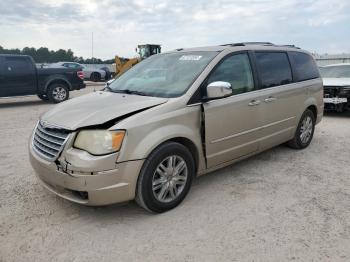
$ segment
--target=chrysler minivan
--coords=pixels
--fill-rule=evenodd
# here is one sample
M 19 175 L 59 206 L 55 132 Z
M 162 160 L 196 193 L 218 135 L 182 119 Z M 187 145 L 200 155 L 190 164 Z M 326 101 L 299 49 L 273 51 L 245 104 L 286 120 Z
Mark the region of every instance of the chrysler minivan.
M 185 198 L 195 177 L 231 164 L 283 143 L 297 149 L 304 149 L 311 143 L 316 123 L 321 121 L 323 114 L 323 85 L 315 61 L 309 53 L 293 46 L 279 46 L 268 43 L 237 43 L 227 45 L 175 50 L 149 57 L 126 72 L 103 89 L 65 102 L 56 106 L 41 117 L 33 132 L 29 147 L 31 163 L 38 178 L 48 190 L 68 200 L 85 205 L 104 205 L 136 199 L 137 203 L 149 211 L 164 212 L 177 206 Z

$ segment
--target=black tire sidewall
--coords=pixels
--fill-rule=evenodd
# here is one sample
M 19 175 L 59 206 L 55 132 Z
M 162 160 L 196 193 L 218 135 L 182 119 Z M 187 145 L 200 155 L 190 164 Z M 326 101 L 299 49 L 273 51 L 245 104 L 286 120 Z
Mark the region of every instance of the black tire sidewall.
M 69 98 L 69 91 L 67 87 L 65 85 L 61 84 L 53 84 L 49 86 L 47 93 L 48 100 L 53 103 L 59 103 L 65 101 Z M 60 87 L 64 88 L 66 92 L 66 96 L 65 99 L 61 100 L 56 100 L 53 96 L 53 91 L 56 87 Z
M 48 95 L 44 95 L 40 94 L 42 95 L 37 95 L 40 99 L 44 101 L 48 101 L 50 99 L 46 96 Z
M 315 117 L 312 111 L 310 110 L 306 110 L 303 114 L 299 122 L 296 132 L 295 137 L 298 147 L 302 149 L 308 147 L 311 142 L 313 138 L 315 127 Z M 312 121 L 312 132 L 310 137 L 306 144 L 301 141 L 301 140 L 300 136 L 302 123 L 303 121 L 307 116 L 311 117 Z
M 101 78 L 99 73 L 94 72 L 92 73 L 90 79 L 91 77 L 91 81 L 96 82 L 98 82 Z
M 146 160 L 142 168 L 139 179 L 138 184 L 138 188 L 137 193 L 142 195 L 139 196 L 142 200 L 147 209 L 159 213 L 167 211 L 175 207 L 181 203 L 186 196 L 190 189 L 195 172 L 195 165 L 193 157 L 188 149 L 184 146 L 178 143 L 172 142 L 163 145 L 158 148 L 151 153 L 150 157 Z M 162 203 L 156 199 L 153 193 L 152 187 L 152 183 L 153 175 L 157 166 L 167 157 L 171 155 L 177 155 L 183 158 L 187 165 L 188 170 L 188 174 L 187 181 L 185 187 L 179 196 L 174 200 L 168 203 Z

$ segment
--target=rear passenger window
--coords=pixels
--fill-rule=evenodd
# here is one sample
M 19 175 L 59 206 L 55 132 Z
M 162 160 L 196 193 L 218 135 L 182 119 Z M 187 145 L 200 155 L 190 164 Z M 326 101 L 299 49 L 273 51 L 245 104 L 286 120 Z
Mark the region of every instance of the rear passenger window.
M 5 64 L 4 62 L 5 70 L 6 74 L 12 75 L 16 75 L 20 73 L 33 73 L 34 69 L 33 66 L 27 59 L 19 57 L 9 57 L 5 58 Z
M 249 58 L 247 54 L 238 54 L 227 57 L 223 60 L 213 71 L 209 77 L 207 83 L 209 84 L 216 81 L 220 81 L 229 82 L 231 85 L 233 90 L 233 94 L 238 94 L 248 92 L 254 90 L 254 82 Z
M 292 73 L 288 57 L 286 53 L 272 52 L 256 52 L 257 65 L 259 70 L 260 75 L 262 84 L 262 88 L 267 88 L 292 83 L 293 79 L 292 78 Z
M 297 81 L 303 81 L 313 79 L 320 77 L 318 69 L 316 64 L 313 58 L 309 55 L 305 53 L 297 52 L 289 52 L 290 58 L 291 56 L 291 61 L 296 74 Z

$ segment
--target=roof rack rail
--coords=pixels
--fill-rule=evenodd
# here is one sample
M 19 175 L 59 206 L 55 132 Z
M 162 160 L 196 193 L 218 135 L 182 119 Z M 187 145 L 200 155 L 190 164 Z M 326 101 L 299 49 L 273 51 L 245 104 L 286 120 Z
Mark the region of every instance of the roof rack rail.
M 223 46 L 239 46 L 256 45 L 271 46 L 280 47 L 287 47 L 299 49 L 301 48 L 294 46 L 296 45 L 277 45 L 270 42 L 239 42 L 241 43 L 236 43 L 226 44 L 220 45 Z
M 240 42 L 238 43 L 223 44 L 222 46 L 239 46 L 254 45 L 275 45 L 270 42 Z
M 277 45 L 275 46 L 287 47 L 299 49 L 301 49 L 301 48 L 294 45 Z

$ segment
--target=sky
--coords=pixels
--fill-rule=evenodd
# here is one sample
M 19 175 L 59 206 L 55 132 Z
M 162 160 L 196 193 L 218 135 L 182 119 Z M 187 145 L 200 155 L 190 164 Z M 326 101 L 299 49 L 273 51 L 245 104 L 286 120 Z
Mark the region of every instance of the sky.
M 225 44 L 237 42 L 256 41 L 266 41 L 278 44 L 294 44 L 304 49 L 322 54 L 350 53 L 350 0 L 254 0 L 250 1 L 242 0 L 212 0 L 208 1 L 196 0 L 157 0 L 34 0 L 0 0 L 0 45 L 6 48 L 22 48 L 26 46 L 38 48 L 42 46 L 55 50 L 60 49 L 73 49 L 75 56 L 92 57 L 92 31 L 94 36 L 94 43 L 93 54 L 95 58 L 109 59 L 117 55 L 128 57 L 136 56 L 135 49 L 138 44 L 153 43 L 162 45 L 162 51 L 190 47 Z

